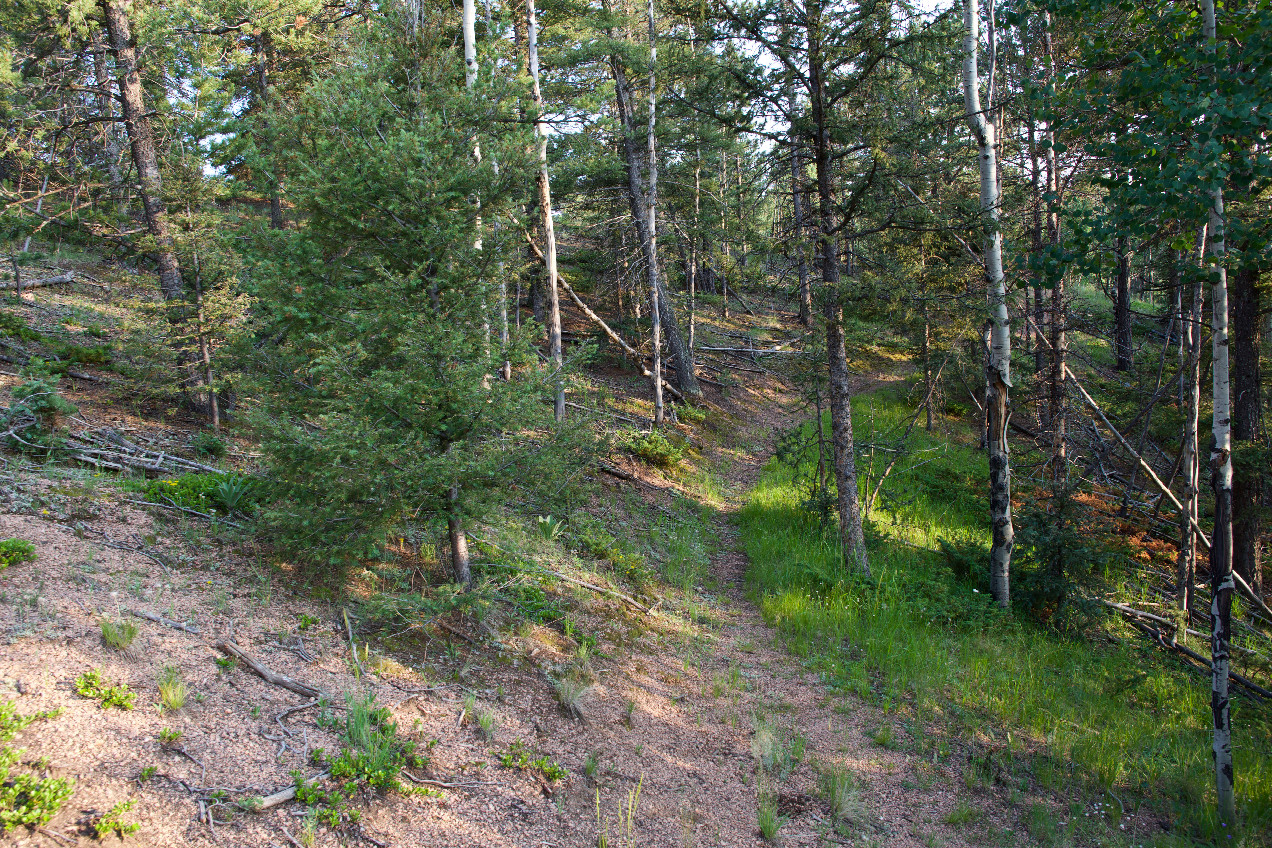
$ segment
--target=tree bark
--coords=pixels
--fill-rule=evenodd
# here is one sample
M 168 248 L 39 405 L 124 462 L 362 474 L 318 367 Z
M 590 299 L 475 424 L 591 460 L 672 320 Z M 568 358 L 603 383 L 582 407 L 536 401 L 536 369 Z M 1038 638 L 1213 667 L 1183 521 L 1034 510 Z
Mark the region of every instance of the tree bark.
M 112 120 L 103 121 L 101 130 L 103 151 L 110 183 L 110 193 L 115 204 L 118 217 L 122 219 L 127 217 L 128 210 L 125 189 L 119 164 L 119 146 L 116 127 Z M 96 44 L 93 51 L 94 69 L 98 93 L 98 108 L 101 117 L 109 119 L 114 117 L 114 107 L 104 48 Z
M 793 219 L 792 226 L 793 234 L 792 242 L 797 254 L 799 316 L 800 325 L 810 328 L 812 320 L 812 298 L 806 254 L 803 243 L 804 225 L 804 216 L 801 180 L 802 161 L 800 153 L 800 142 L 797 137 L 794 121 L 795 97 L 791 95 L 792 120 L 791 137 L 791 180 Z
M 158 267 L 160 293 L 165 301 L 174 302 L 182 298 L 183 286 L 180 268 L 170 232 L 163 197 L 162 180 L 154 138 L 145 105 L 136 49 L 124 0 L 100 0 L 112 51 L 116 58 L 117 83 L 121 96 L 122 110 L 129 136 L 133 161 L 138 172 L 148 233 L 156 243 L 154 254 Z
M 995 601 L 1004 609 L 1010 605 L 1009 577 L 1014 538 L 1011 504 L 1010 460 L 1007 433 L 1009 416 L 1010 362 L 1010 328 L 1002 254 L 1002 236 L 999 227 L 1000 196 L 994 123 L 987 120 L 980 101 L 978 59 L 979 45 L 979 0 L 965 0 L 964 14 L 966 31 L 964 41 L 963 84 L 967 122 L 978 144 L 980 171 L 980 203 L 987 229 L 984 254 L 988 289 L 990 332 L 990 355 L 987 371 L 988 448 L 990 472 L 990 505 L 993 535 L 990 559 L 991 589 Z
M 1260 354 L 1262 343 L 1261 309 L 1258 268 L 1245 266 L 1234 275 L 1231 306 L 1233 367 L 1232 439 L 1239 446 L 1256 447 L 1263 437 Z M 1234 570 L 1261 596 L 1263 588 L 1261 563 L 1262 549 L 1262 527 L 1261 512 L 1264 506 L 1265 469 L 1255 462 L 1243 462 L 1235 465 L 1233 488 L 1233 544 Z
M 1060 273 L 1053 281 L 1049 321 L 1050 326 L 1051 370 L 1049 382 L 1049 408 L 1052 437 L 1052 464 L 1053 480 L 1060 482 L 1067 478 L 1067 392 L 1065 376 L 1067 365 L 1067 312 L 1064 274 Z M 1046 217 L 1048 240 L 1052 249 L 1058 249 L 1061 243 L 1060 222 L 1058 209 L 1060 184 L 1059 167 L 1053 121 L 1048 120 L 1045 136 L 1047 142 L 1045 154 L 1048 203 Z M 1044 11 L 1042 16 L 1043 30 L 1043 43 L 1046 59 L 1048 86 L 1054 86 L 1056 79 L 1056 67 L 1049 12 Z
M 540 87 L 537 42 L 537 19 L 534 0 L 527 0 L 527 38 L 529 63 L 532 81 L 532 94 L 536 110 L 535 129 L 537 139 L 539 168 L 537 177 L 538 193 L 545 247 L 544 253 L 547 276 L 548 310 L 547 315 L 550 355 L 555 372 L 554 416 L 557 423 L 565 419 L 565 396 L 563 370 L 563 359 L 556 242 L 553 219 L 547 155 L 547 126 L 543 118 L 543 101 Z M 475 0 L 465 0 L 466 7 Z
M 824 68 L 822 64 L 820 27 L 824 25 L 820 0 L 812 0 L 808 6 L 808 53 L 812 117 L 815 131 L 814 158 L 818 196 L 819 251 L 821 263 L 824 312 L 827 323 L 827 348 L 832 440 L 840 534 L 845 564 L 870 576 L 868 557 L 865 545 L 855 463 L 851 402 L 851 390 L 842 325 L 843 315 L 839 289 L 840 273 L 836 248 L 829 125 L 825 96 Z
M 462 519 L 458 512 L 459 490 L 457 486 L 452 486 L 449 496 L 452 511 L 447 517 L 448 532 L 452 556 L 452 576 L 455 582 L 462 585 L 466 589 L 470 589 L 473 585 L 470 560 L 465 532 Z
M 1232 520 L 1233 488 L 1229 354 L 1224 195 L 1221 176 L 1209 189 L 1209 215 L 1212 293 L 1212 437 L 1210 463 L 1215 512 L 1210 558 L 1211 584 L 1211 635 L 1212 681 L 1211 701 L 1213 724 L 1212 743 L 1216 781 L 1218 818 L 1224 826 L 1232 827 L 1236 824 L 1229 685 L 1232 596 L 1235 588 L 1232 570 L 1233 534 Z M 1205 51 L 1213 55 L 1217 31 L 1214 0 L 1201 0 Z M 1211 125 L 1213 118 L 1206 114 L 1204 124 Z

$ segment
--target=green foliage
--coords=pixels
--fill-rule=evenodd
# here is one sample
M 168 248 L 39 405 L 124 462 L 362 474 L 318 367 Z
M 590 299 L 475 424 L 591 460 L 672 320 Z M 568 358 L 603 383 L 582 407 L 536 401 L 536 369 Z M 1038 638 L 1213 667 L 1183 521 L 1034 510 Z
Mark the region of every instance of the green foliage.
M 237 512 L 249 512 L 258 505 L 265 496 L 264 489 L 255 479 L 241 475 L 198 472 L 185 474 L 175 478 L 140 481 L 130 481 L 124 486 L 142 494 L 145 500 L 162 504 L 170 504 L 202 512 L 217 512 L 228 515 Z
M 7 409 L 0 409 L 0 426 L 5 432 L 4 443 L 12 449 L 41 456 L 48 456 L 57 452 L 63 445 L 59 425 L 60 417 L 76 413 L 77 408 L 58 393 L 59 379 L 42 360 L 34 358 L 21 371 L 25 381 L 12 389 L 12 402 Z
M 546 541 L 554 541 L 560 536 L 566 524 L 565 520 L 560 518 L 555 518 L 549 514 L 545 516 L 536 516 L 536 522 L 535 526 L 540 537 Z
M 671 469 L 679 466 L 685 455 L 684 447 L 673 442 L 660 430 L 642 431 L 630 430 L 621 432 L 616 439 L 618 446 L 632 454 L 648 465 L 663 469 Z
M 504 752 L 493 752 L 498 758 L 501 765 L 506 768 L 513 769 L 537 771 L 543 775 L 547 780 L 555 782 L 568 776 L 568 770 L 541 754 L 536 756 L 536 752 L 526 743 L 519 739 L 512 742 Z
M 206 430 L 201 430 L 192 437 L 191 447 L 196 456 L 203 458 L 221 459 L 226 455 L 227 449 L 226 442 L 214 433 Z
M 99 701 L 104 710 L 113 706 L 122 710 L 133 710 L 136 695 L 124 683 L 114 687 L 103 677 L 98 669 L 91 669 L 81 675 L 75 682 L 75 690 L 81 697 Z
M 188 694 L 188 686 L 182 678 L 180 671 L 176 666 L 165 666 L 159 678 L 157 686 L 162 708 L 168 711 L 180 711 L 185 705 Z
M 344 747 L 335 757 L 328 759 L 324 752 L 316 752 L 316 759 L 323 759 L 335 786 L 326 790 L 316 782 L 306 781 L 296 772 L 297 800 L 312 809 L 318 821 L 334 829 L 344 822 L 357 822 L 361 814 L 347 803 L 361 789 L 370 789 L 382 793 L 393 791 L 405 793 L 413 791 L 400 781 L 402 769 L 409 767 L 422 767 L 426 761 L 416 753 L 416 744 L 400 735 L 387 707 L 377 706 L 374 694 L 369 693 L 361 697 L 346 696 L 347 708 L 341 734 Z M 337 727 L 338 723 L 327 710 L 319 718 L 320 725 Z
M 0 335 L 5 335 L 23 341 L 39 341 L 44 337 L 39 331 L 32 329 L 22 317 L 6 310 L 0 312 Z
M 135 822 L 126 822 L 123 816 L 135 806 L 135 799 L 130 799 L 115 805 L 108 811 L 92 820 L 91 825 L 95 836 L 99 841 L 115 833 L 122 840 L 140 829 L 140 824 Z
M 170 728 L 162 728 L 157 735 L 162 746 L 169 747 L 179 742 L 183 736 L 182 731 L 177 730 Z
M 33 561 L 38 558 L 34 544 L 29 541 L 18 538 L 11 538 L 0 541 L 0 570 L 4 570 L 10 566 L 24 562 Z
M 20 761 L 21 751 L 4 746 L 0 748 L 0 833 L 19 826 L 38 827 L 48 823 L 72 793 L 73 781 L 65 778 L 38 777 L 28 773 L 12 773 Z M 18 714 L 12 701 L 0 701 L 0 741 L 7 741 L 33 722 L 55 718 L 61 711 L 50 711 L 27 715 Z
M 48 823 L 72 794 L 73 782 L 67 778 L 37 777 L 28 773 L 13 774 L 12 770 L 18 763 L 20 753 L 6 748 L 0 751 L 0 830 L 7 831 L 19 826 L 39 827 Z
M 486 222 L 513 210 L 511 191 L 525 185 L 526 127 L 491 119 L 506 108 L 499 89 L 463 90 L 459 58 L 441 22 L 413 26 L 386 20 L 355 47 L 356 57 L 301 96 L 286 130 L 306 153 L 288 183 L 304 225 L 260 235 L 252 264 L 260 334 L 283 339 L 278 345 L 252 350 L 260 404 L 253 419 L 279 499 L 262 517 L 280 543 L 307 561 L 346 564 L 375 556 L 387 536 L 409 524 L 435 524 L 449 514 L 474 515 L 515 481 L 517 487 L 532 485 L 568 444 L 568 429 L 549 427 L 543 399 L 552 381 L 524 338 L 515 338 L 505 351 L 489 341 L 490 304 L 496 295 L 494 261 L 509 246 L 486 235 L 479 252 L 478 205 Z M 514 380 L 490 379 L 506 358 L 514 364 Z M 484 156 L 480 164 L 471 157 L 471 138 L 480 133 Z
M 100 623 L 100 630 L 103 642 L 109 647 L 118 651 L 127 651 L 140 631 L 135 623 L 127 619 L 116 620 L 102 619 Z
M 950 443 L 918 465 L 893 471 L 906 496 L 883 501 L 875 527 L 889 534 L 869 540 L 875 584 L 844 576 L 838 540 L 801 507 L 802 493 L 790 468 L 771 462 L 739 516 L 750 567 L 748 576 L 766 620 L 776 627 L 789 648 L 822 672 L 834 689 L 870 698 L 933 701 L 946 719 L 974 730 L 987 725 L 1046 741 L 1042 752 L 1071 763 L 1076 771 L 1065 780 L 1081 779 L 1118 793 L 1129 791 L 1167 803 L 1189 828 L 1202 830 L 1201 801 L 1213 787 L 1213 767 L 1207 752 L 1209 693 L 1188 671 L 1162 657 L 1102 639 L 1087 641 L 997 610 L 975 581 L 989 533 L 982 454 Z M 1234 721 L 1247 741 L 1235 751 L 1237 772 L 1243 776 L 1240 804 L 1247 828 L 1266 829 L 1272 817 L 1272 720 L 1264 709 L 1243 700 L 1233 700 Z M 882 392 L 854 397 L 854 408 L 873 402 L 878 419 L 906 416 L 906 405 Z M 1084 532 L 1075 515 L 1072 527 L 1050 541 L 1037 534 L 1040 562 L 1073 532 Z M 960 579 L 939 551 L 938 540 L 968 564 Z M 916 433 L 925 448 L 932 437 Z M 842 575 L 827 583 L 823 575 Z

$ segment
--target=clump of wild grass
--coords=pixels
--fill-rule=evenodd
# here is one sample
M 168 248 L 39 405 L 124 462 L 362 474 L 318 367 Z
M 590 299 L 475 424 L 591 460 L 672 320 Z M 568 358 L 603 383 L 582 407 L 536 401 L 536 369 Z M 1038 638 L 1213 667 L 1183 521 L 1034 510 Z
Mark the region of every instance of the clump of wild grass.
M 779 831 L 788 819 L 779 813 L 777 794 L 766 780 L 761 780 L 757 787 L 757 822 L 761 836 L 767 841 L 771 842 L 775 840 Z
M 181 710 L 186 704 L 188 693 L 188 686 L 182 678 L 179 668 L 169 665 L 164 667 L 158 682 L 158 689 L 161 705 L 164 710 L 175 712 Z
M 493 711 L 483 710 L 477 714 L 477 721 L 479 729 L 483 737 L 488 740 L 493 739 L 495 732 L 499 726 L 499 722 L 498 718 Z
M 109 647 L 121 652 L 129 649 L 139 632 L 137 625 L 131 621 L 124 619 L 118 620 L 102 619 L 100 623 L 100 629 L 103 642 Z
M 558 701 L 564 710 L 576 718 L 582 718 L 581 705 L 583 697 L 591 690 L 591 685 L 578 675 L 568 674 L 554 681 L 554 692 Z
M 834 766 L 825 766 L 819 769 L 818 791 L 826 801 L 834 818 L 844 822 L 861 822 L 865 814 L 865 808 L 861 793 L 851 772 L 846 768 Z

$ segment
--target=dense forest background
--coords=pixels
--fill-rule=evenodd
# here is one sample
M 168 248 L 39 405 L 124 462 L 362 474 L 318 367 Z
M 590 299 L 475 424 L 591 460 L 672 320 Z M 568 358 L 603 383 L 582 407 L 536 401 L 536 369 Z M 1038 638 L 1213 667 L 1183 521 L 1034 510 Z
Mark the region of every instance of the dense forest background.
M 21 370 L 0 423 L 10 455 L 133 475 L 163 466 L 71 427 L 58 381 L 124 379 L 118 402 L 200 422 L 202 491 L 278 554 L 352 580 L 364 563 L 435 548 L 445 565 L 429 602 L 465 612 L 479 604 L 485 574 L 468 552 L 474 528 L 509 511 L 535 517 L 546 534 L 580 502 L 570 483 L 617 449 L 671 468 L 721 392 L 756 374 L 780 380 L 803 418 L 778 444 L 779 474 L 757 489 L 755 509 L 780 481 L 792 512 L 743 518 L 761 593 L 793 591 L 831 617 L 808 625 L 871 645 L 883 618 L 834 619 L 888 585 L 931 622 L 1044 634 L 1075 651 L 1110 614 L 1161 661 L 1202 670 L 1210 688 L 1207 788 L 1183 791 L 1188 833 L 1207 838 L 1239 826 L 1254 845 L 1272 821 L 1272 763 L 1243 742 L 1266 732 L 1271 618 L 1264 582 L 1272 500 L 1268 358 L 1272 344 L 1272 7 L 1268 2 L 1028 0 L 922 7 L 903 2 L 551 0 L 449 4 L 300 0 L 13 0 L 0 9 L 0 289 L 0 360 Z M 107 287 L 96 267 L 150 278 L 149 290 L 127 294 L 127 320 L 59 337 L 27 323 L 22 298 L 49 286 Z M 917 544 L 985 605 L 957 609 L 897 552 Z M 907 392 L 856 401 L 882 341 Z M 206 465 L 231 437 L 251 442 L 251 460 L 235 476 Z M 787 545 L 815 544 L 792 572 L 764 541 L 797 528 Z M 791 329 L 781 342 L 728 324 L 777 316 Z M 637 400 L 621 404 L 596 376 L 622 375 Z M 903 662 L 879 645 L 862 649 L 879 668 Z M 203 500 L 170 503 L 201 515 Z

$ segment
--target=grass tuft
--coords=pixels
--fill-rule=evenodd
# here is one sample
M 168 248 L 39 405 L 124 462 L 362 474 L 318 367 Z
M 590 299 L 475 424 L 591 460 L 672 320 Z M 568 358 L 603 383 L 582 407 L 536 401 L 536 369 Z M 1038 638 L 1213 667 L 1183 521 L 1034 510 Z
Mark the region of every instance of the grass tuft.
M 103 619 L 100 623 L 101 636 L 104 644 L 117 651 L 128 651 L 139 632 L 137 625 L 129 620 L 117 620 Z

